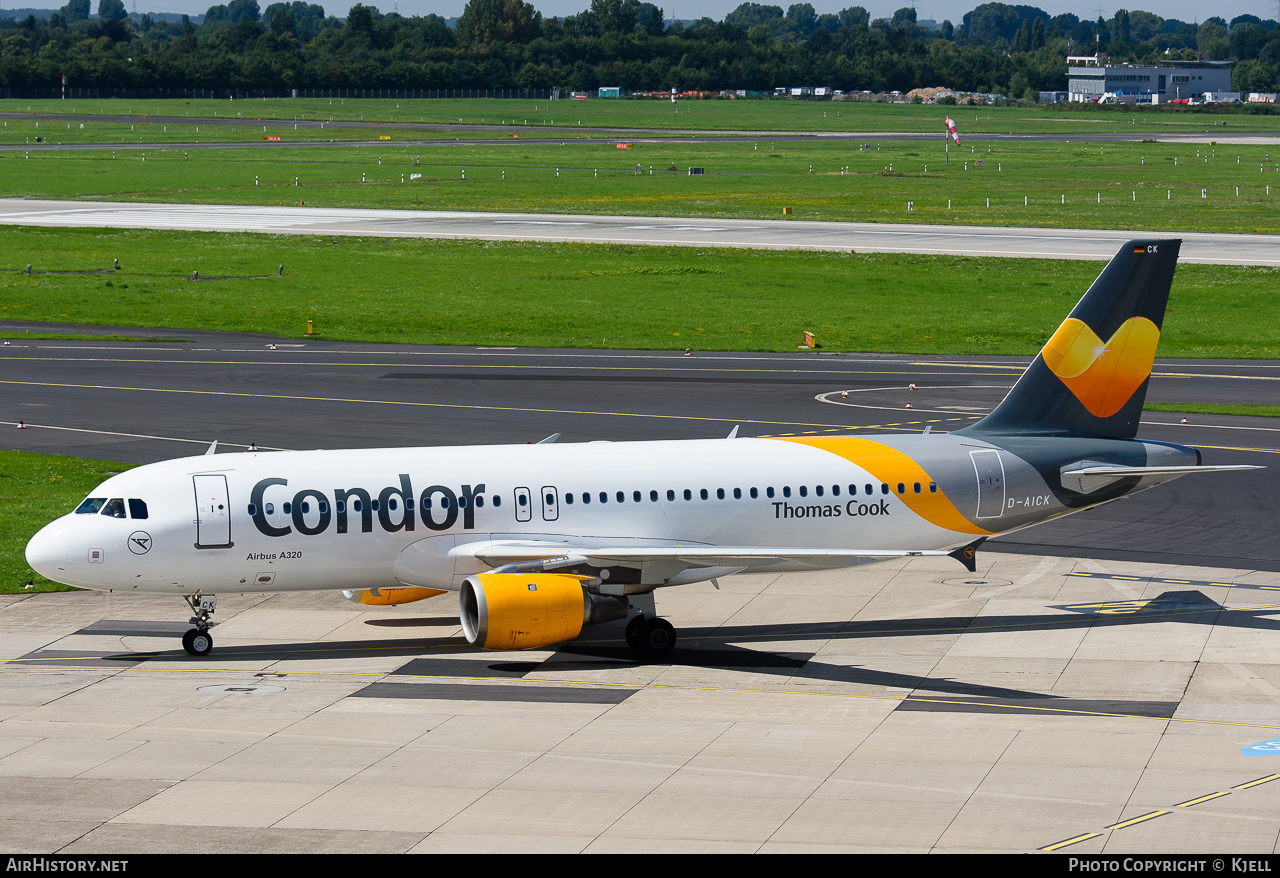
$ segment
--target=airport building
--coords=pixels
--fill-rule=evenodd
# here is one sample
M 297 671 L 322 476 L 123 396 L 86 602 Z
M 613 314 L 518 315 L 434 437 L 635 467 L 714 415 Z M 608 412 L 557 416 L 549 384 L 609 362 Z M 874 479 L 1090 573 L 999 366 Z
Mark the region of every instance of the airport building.
M 1069 78 L 1067 100 L 1074 102 L 1093 102 L 1108 96 L 1127 102 L 1162 104 L 1190 98 L 1203 99 L 1207 93 L 1213 93 L 1219 101 L 1222 95 L 1231 91 L 1231 62 L 1197 61 L 1160 62 L 1154 66 L 1125 65 L 1109 66 L 1105 56 L 1068 56 Z

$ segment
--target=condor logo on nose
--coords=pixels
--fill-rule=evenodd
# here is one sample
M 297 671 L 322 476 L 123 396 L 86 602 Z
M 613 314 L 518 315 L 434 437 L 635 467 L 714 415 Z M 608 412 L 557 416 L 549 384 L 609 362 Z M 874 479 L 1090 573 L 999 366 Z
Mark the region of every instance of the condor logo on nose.
M 148 553 L 152 545 L 152 539 L 149 534 L 143 531 L 135 531 L 128 537 L 127 544 L 131 552 L 136 555 L 142 555 Z

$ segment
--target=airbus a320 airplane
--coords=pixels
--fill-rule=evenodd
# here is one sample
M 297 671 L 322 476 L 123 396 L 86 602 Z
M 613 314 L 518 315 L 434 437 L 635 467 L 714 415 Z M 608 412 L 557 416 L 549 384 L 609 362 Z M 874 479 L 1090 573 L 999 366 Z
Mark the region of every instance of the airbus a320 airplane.
M 333 589 L 362 604 L 397 604 L 457 590 L 462 627 L 471 645 L 502 650 L 540 647 L 571 639 L 591 625 L 627 618 L 626 640 L 642 656 L 666 656 L 676 641 L 675 629 L 655 613 L 654 591 L 743 572 L 838 568 L 912 555 L 951 555 L 973 571 L 976 548 L 983 540 L 1104 503 L 1193 472 L 1250 469 L 1238 466 L 1202 466 L 1198 450 L 1169 443 L 1135 439 L 1180 245 L 1179 240 L 1134 240 L 1114 257 L 1001 403 L 976 424 L 948 434 L 868 435 L 780 439 L 728 439 L 228 454 L 190 457 L 138 467 L 104 481 L 78 508 L 40 530 L 25 549 L 30 566 L 51 580 L 86 589 L 171 594 L 185 598 L 195 613 L 182 645 L 195 656 L 211 651 L 210 619 L 218 593 Z

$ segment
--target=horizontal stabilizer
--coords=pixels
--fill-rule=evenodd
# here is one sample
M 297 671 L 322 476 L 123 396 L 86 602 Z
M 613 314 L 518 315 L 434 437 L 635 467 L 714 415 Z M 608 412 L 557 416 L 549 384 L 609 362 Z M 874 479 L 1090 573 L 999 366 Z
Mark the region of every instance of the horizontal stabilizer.
M 1061 470 L 1061 480 L 1064 487 L 1082 493 L 1091 493 L 1122 479 L 1129 478 L 1164 477 L 1161 481 L 1167 481 L 1189 473 L 1242 471 L 1265 468 L 1260 466 L 1242 465 L 1200 466 L 1167 466 L 1133 467 L 1105 464 L 1069 468 Z

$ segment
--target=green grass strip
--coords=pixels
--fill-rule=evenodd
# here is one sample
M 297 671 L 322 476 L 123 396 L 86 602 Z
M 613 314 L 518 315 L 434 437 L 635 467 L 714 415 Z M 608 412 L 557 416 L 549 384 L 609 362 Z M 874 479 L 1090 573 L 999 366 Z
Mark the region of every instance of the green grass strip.
M 129 469 L 133 465 L 0 449 L 0 594 L 22 593 L 28 580 L 34 581 L 33 591 L 65 591 L 70 587 L 54 583 L 34 573 L 26 563 L 25 548 L 28 541 L 44 525 L 73 509 L 95 486 L 116 473 Z
M 319 339 L 447 345 L 796 352 L 806 330 L 816 333 L 822 351 L 974 355 L 1035 355 L 1103 267 L 1098 262 L 730 249 L 173 232 L 5 228 L 0 240 L 0 320 L 157 327 L 179 336 L 184 328 L 304 336 L 309 319 Z M 1279 268 L 1182 264 L 1178 269 L 1158 353 L 1166 357 L 1225 358 L 1280 358 L 1280 298 L 1273 295 Z M 3 270 L 32 263 L 49 272 L 110 266 L 114 257 L 136 274 L 29 274 Z M 192 271 L 226 280 L 191 282 Z
M 1199 414 L 1234 415 L 1261 417 L 1280 417 L 1280 406 L 1272 405 L 1257 405 L 1247 404 L 1235 405 L 1187 403 L 1158 404 L 1148 403 L 1144 405 L 1144 410 L 1176 413 Z

